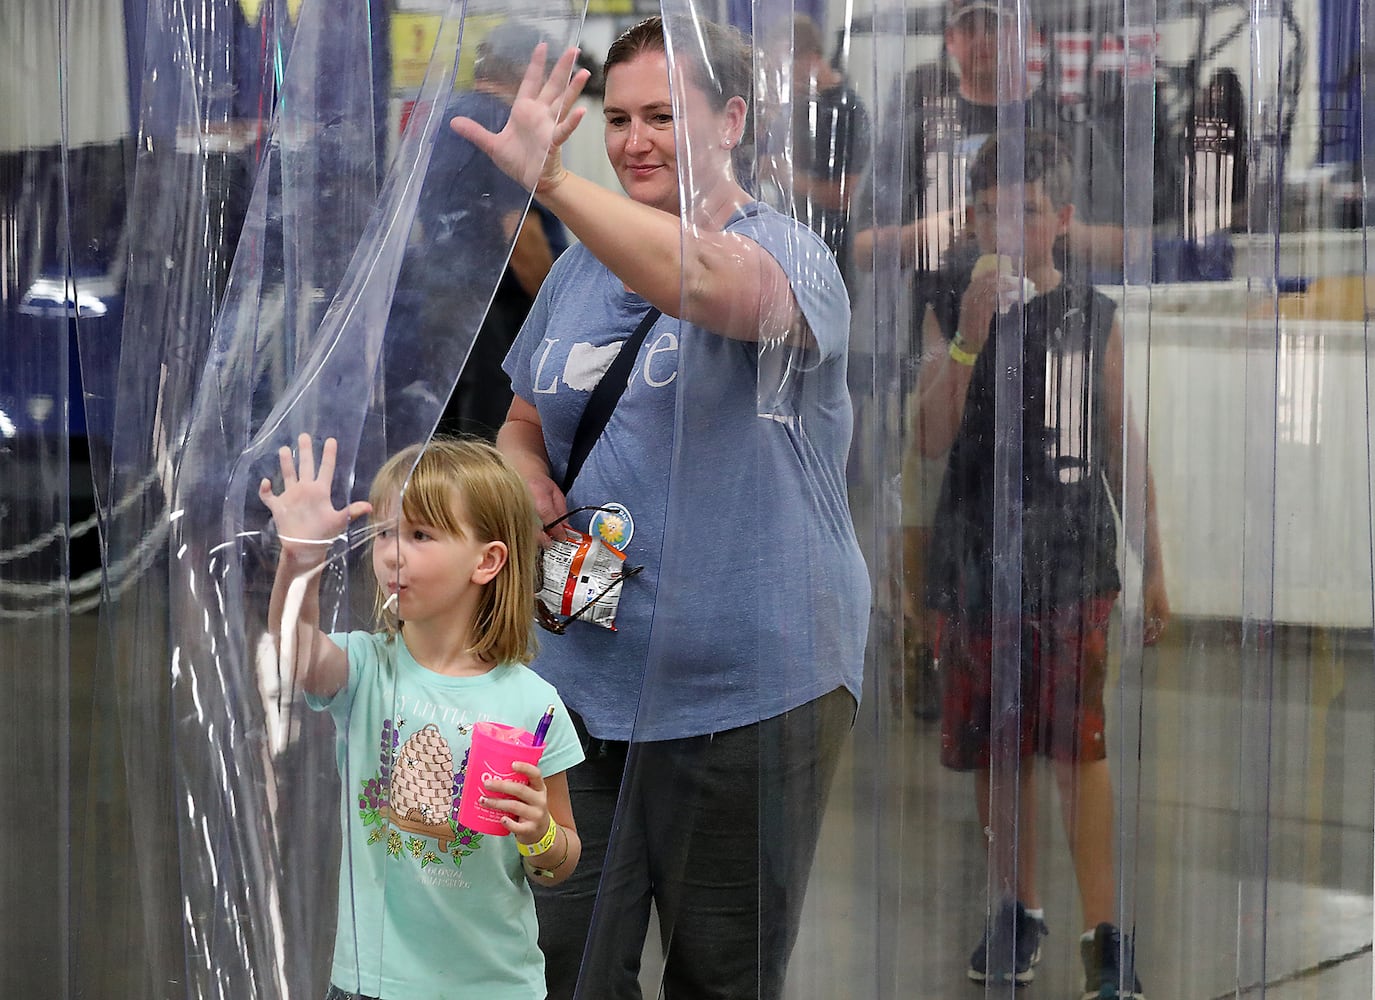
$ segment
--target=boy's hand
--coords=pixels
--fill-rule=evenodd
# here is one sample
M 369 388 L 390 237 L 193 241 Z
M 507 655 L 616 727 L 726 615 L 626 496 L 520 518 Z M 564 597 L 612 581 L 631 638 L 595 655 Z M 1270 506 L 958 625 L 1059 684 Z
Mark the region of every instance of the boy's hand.
M 967 351 L 977 354 L 986 343 L 993 318 L 997 311 L 1001 278 L 996 272 L 979 274 L 972 278 L 961 299 L 958 328 L 959 336 Z
M 1143 585 L 1144 612 L 1143 633 L 1143 643 L 1149 646 L 1157 643 L 1168 625 L 1171 617 L 1171 611 L 1162 573 L 1147 573 Z
M 519 842 L 528 846 L 539 842 L 549 829 L 550 817 L 547 792 L 543 776 L 537 765 L 517 760 L 512 769 L 529 777 L 529 785 L 507 780 L 491 780 L 486 783 L 481 804 L 507 814 L 500 820 Z
M 323 446 L 318 473 L 315 466 L 312 441 L 309 435 L 302 433 L 298 440 L 299 468 L 290 448 L 283 446 L 278 452 L 284 490 L 280 493 L 274 492 L 271 480 L 264 477 L 260 484 L 259 496 L 271 513 L 285 555 L 322 563 L 328 553 L 328 543 L 343 533 L 351 520 L 371 512 L 372 506 L 365 501 L 357 501 L 340 510 L 334 507 L 331 495 L 337 450 L 337 440 L 328 437 Z

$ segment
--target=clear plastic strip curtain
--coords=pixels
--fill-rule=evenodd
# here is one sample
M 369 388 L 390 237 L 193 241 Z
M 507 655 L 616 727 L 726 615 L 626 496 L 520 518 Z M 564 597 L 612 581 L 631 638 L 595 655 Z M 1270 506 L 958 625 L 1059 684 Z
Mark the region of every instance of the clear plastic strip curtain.
M 300 433 L 339 441 L 338 500 L 359 499 L 387 455 L 430 436 L 463 372 L 528 212 L 483 165 L 446 160 L 447 121 L 474 85 L 478 46 L 505 22 L 534 27 L 555 52 L 578 39 L 594 64 L 641 14 L 663 13 L 673 143 L 652 146 L 673 156 L 683 281 L 630 380 L 665 393 L 660 437 L 613 424 L 589 464 L 610 486 L 577 502 L 625 504 L 635 521 L 617 643 L 640 652 L 598 662 L 560 692 L 603 752 L 625 743 L 626 771 L 578 823 L 609 835 L 577 995 L 700 995 L 705 954 L 738 995 L 802 997 L 959 995 L 1095 995 L 1113 962 L 1153 996 L 1367 995 L 1372 979 L 1372 496 L 1369 208 L 1372 25 L 1370 3 L 1228 3 L 670 4 L 656 11 L 398 3 L 21 3 L 4 13 L 0 331 L 0 639 L 6 743 L 0 982 L 16 995 L 322 997 L 331 975 L 341 884 L 362 863 L 338 834 L 368 776 L 337 768 L 331 720 L 309 709 L 264 642 L 277 544 L 256 491 Z M 361 527 L 336 543 L 321 589 L 326 629 L 369 628 L 374 586 Z M 593 96 L 563 159 L 574 171 L 648 201 Z M 605 640 L 549 635 L 536 662 L 560 663 Z M 582 353 L 563 372 L 585 378 L 598 359 Z
M 29 799 L 43 826 L 37 832 L 17 809 L 1 828 L 7 857 L 1 877 L 7 887 L 0 908 L 7 931 L 0 949 L 0 968 L 17 970 L 12 982 L 19 988 L 40 989 L 46 983 L 68 991 L 71 855 L 67 846 L 72 828 L 70 786 L 73 729 L 69 711 L 71 578 L 68 546 L 73 512 L 68 477 L 69 353 L 73 348 L 63 291 L 68 249 L 68 170 L 63 148 L 73 126 L 59 97 L 61 41 L 54 25 L 28 26 L 25 33 L 5 32 L 5 87 L 19 107 L 42 109 L 38 115 L 7 118 L 0 157 L 3 281 L 0 341 L 4 355 L 0 426 L 4 427 L 4 514 L 0 518 L 0 582 L 4 610 L 0 625 L 0 658 L 3 662 L 3 726 L 10 755 L 3 771 L 4 787 Z
M 43 816 L 43 831 L 6 824 L 14 868 L 7 884 L 5 987 L 61 995 L 190 996 L 313 996 L 323 994 L 335 929 L 340 795 L 332 732 L 263 650 L 276 539 L 265 539 L 258 480 L 276 473 L 278 448 L 304 432 L 341 441 L 341 491 L 348 496 L 356 467 L 364 489 L 386 454 L 431 434 L 475 339 L 516 234 L 501 225 L 454 233 L 449 218 L 481 213 L 492 183 L 449 157 L 437 177 L 428 173 L 456 102 L 475 91 L 474 50 L 504 23 L 520 24 L 558 49 L 571 42 L 575 20 L 567 11 L 439 6 L 413 21 L 406 87 L 392 88 L 393 11 L 380 1 L 336 11 L 321 3 L 140 4 L 112 2 L 75 10 L 38 4 L 7 12 L 7 90 L 20 108 L 6 141 L 6 476 L 15 496 L 5 515 L 11 622 L 4 635 L 15 764 L 5 783 Z M 69 510 L 99 510 L 104 568 L 103 604 L 77 599 L 68 565 Z M 360 537 L 340 546 L 326 576 L 327 627 L 367 618 L 345 604 Z M 84 420 L 66 389 L 83 356 Z M 529 200 L 518 188 L 501 210 L 519 218 Z M 69 440 L 80 444 L 89 461 L 68 463 Z M 371 600 L 370 571 L 357 600 Z M 68 609 L 82 613 L 69 634 Z

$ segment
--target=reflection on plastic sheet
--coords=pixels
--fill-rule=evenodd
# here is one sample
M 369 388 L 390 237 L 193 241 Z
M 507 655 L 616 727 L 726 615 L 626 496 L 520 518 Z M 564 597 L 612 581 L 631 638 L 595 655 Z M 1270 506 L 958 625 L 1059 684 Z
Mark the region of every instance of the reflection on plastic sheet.
M 553 996 L 601 999 L 619 968 L 647 994 L 693 992 L 701 970 L 738 974 L 721 993 L 789 999 L 1033 993 L 1209 998 L 1311 987 L 1328 996 L 1368 996 L 1372 986 L 1372 621 L 1371 285 L 1367 239 L 1370 44 L 1359 3 L 995 3 L 669 3 L 667 54 L 612 61 L 607 100 L 635 120 L 623 143 L 592 97 L 577 132 L 626 191 L 544 203 L 448 126 L 460 114 L 502 131 L 537 37 L 556 55 L 576 40 L 593 68 L 648 8 L 639 0 L 593 2 L 587 13 L 532 0 L 498 10 L 432 0 L 331 4 L 285 0 L 105 1 L 26 7 L 0 44 L 0 414 L 0 729 L 13 736 L 0 787 L 28 821 L 0 830 L 0 991 L 17 996 L 313 998 L 356 987 L 361 959 L 335 949 L 335 925 L 353 919 L 364 949 L 402 956 L 338 890 L 372 870 L 340 832 L 364 813 L 376 856 L 467 892 L 478 836 L 430 814 L 456 806 L 461 768 L 416 699 L 394 703 L 362 773 L 340 756 L 332 723 L 312 710 L 269 626 L 280 540 L 256 493 L 302 430 L 340 442 L 333 502 L 354 501 L 386 457 L 444 427 L 491 429 L 525 388 L 550 466 L 562 465 L 587 399 L 624 338 L 602 299 L 663 309 L 582 479 L 558 498 L 635 510 L 635 544 L 578 587 L 567 580 L 535 663 L 588 730 L 589 775 L 614 772 L 620 794 L 574 791 L 577 823 L 609 874 L 586 882 L 585 934 L 538 893 Z M 1005 290 L 995 358 L 971 349 L 972 161 L 990 135 L 1018 154 L 996 165 L 1000 181 L 1020 176 L 1026 126 L 1053 132 L 1074 159 L 1055 275 L 1109 293 L 1122 337 L 1105 359 L 1059 329 L 1042 357 L 1026 358 L 1024 310 L 1054 286 Z M 1036 469 L 992 467 L 986 523 L 967 525 L 958 573 L 943 564 L 965 409 L 936 449 L 923 393 L 994 387 L 976 405 L 1002 457 L 1043 458 L 1059 498 L 1107 489 L 1121 588 L 1069 608 L 1022 608 L 1025 596 L 1095 557 L 1070 502 L 1023 517 Z M 371 526 L 341 532 L 321 573 L 321 621 L 341 631 L 372 621 Z M 970 594 L 935 593 L 950 579 L 1003 595 L 992 620 L 960 620 Z M 966 729 L 992 735 L 989 767 L 949 770 Z M 735 947 L 718 917 L 720 881 L 744 887 Z M 998 222 L 1008 274 L 1025 274 L 1023 227 Z M 715 50 L 728 23 L 748 34 L 734 61 Z M 1111 873 L 1106 895 L 1076 880 L 1096 859 Z M 500 367 L 527 313 L 539 334 Z M 542 959 L 500 940 L 523 975 Z M 1126 417 L 1109 430 L 1108 390 Z M 526 903 L 519 859 L 507 879 Z

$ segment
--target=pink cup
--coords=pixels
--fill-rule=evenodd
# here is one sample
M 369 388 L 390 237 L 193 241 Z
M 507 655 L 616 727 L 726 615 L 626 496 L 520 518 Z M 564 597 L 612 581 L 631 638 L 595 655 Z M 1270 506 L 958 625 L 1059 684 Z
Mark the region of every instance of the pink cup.
M 486 782 L 494 780 L 506 780 L 528 785 L 528 778 L 512 768 L 515 760 L 537 764 L 543 752 L 543 746 L 533 746 L 534 736 L 525 730 L 492 722 L 478 722 L 474 726 L 459 808 L 458 823 L 476 832 L 494 835 L 507 835 L 510 831 L 500 822 L 508 813 L 481 805 L 478 800 L 484 793 Z

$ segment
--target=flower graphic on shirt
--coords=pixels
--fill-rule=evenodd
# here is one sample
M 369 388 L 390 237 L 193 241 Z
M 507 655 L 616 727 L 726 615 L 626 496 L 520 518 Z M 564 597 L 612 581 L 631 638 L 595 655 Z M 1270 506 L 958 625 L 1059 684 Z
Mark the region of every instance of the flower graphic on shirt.
M 357 800 L 359 820 L 369 830 L 366 843 L 374 846 L 385 839 L 384 850 L 388 857 L 399 860 L 416 859 L 422 869 L 445 861 L 446 856 L 457 866 L 480 847 L 484 836 L 458 823 L 459 804 L 467 762 L 466 752 L 461 766 L 454 768 L 447 742 L 433 723 L 425 726 L 402 741 L 403 718 L 382 720 L 377 771 L 360 782 Z M 471 726 L 459 726 L 460 736 L 471 732 Z

